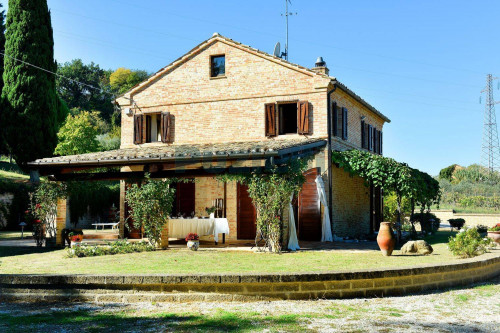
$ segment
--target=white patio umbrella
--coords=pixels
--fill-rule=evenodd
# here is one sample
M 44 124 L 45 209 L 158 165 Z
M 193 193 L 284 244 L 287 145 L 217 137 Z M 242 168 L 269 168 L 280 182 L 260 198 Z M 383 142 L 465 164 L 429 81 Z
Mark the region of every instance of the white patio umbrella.
M 298 250 L 300 249 L 297 238 L 295 225 L 294 210 L 292 205 L 293 195 L 292 193 L 290 200 L 289 207 L 289 234 L 288 249 L 293 251 Z
M 324 211 L 322 225 L 322 234 L 321 241 L 324 242 L 329 241 L 333 241 L 331 226 L 328 207 L 325 189 L 324 184 L 322 177 L 318 175 L 315 180 L 317 187 L 318 194 L 320 202 L 324 207 Z

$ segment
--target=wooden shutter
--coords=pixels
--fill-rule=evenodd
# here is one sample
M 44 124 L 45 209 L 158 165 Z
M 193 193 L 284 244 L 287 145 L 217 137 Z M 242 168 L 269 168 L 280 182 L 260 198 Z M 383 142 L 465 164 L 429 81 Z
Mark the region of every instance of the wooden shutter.
M 379 136 L 379 154 L 383 155 L 383 135 L 382 131 L 380 131 Z
M 365 145 L 366 149 L 369 149 L 369 136 L 370 126 L 369 124 L 365 124 Z
M 143 115 L 141 114 L 137 114 L 135 115 L 134 116 L 134 144 L 141 144 L 143 140 Z
M 335 102 L 333 102 L 331 108 L 332 118 L 331 116 L 332 122 L 332 136 L 337 136 L 338 134 L 338 124 L 337 120 L 338 116 L 337 111 L 337 103 Z
M 362 148 L 366 148 L 365 141 L 365 122 L 363 121 L 361 121 L 361 146 Z
M 343 128 L 342 134 L 342 138 L 343 140 L 347 140 L 348 138 L 348 117 L 347 108 L 343 107 L 342 110 L 342 130 Z
M 265 132 L 266 136 L 270 137 L 275 136 L 277 135 L 277 131 L 276 124 L 277 124 L 276 117 L 276 104 L 274 103 L 267 103 L 269 104 L 265 104 Z
M 309 103 L 306 101 L 300 101 L 297 103 L 298 111 L 297 113 L 298 117 L 297 121 L 298 127 L 298 134 L 309 134 L 310 127 L 309 124 Z
M 343 133 L 343 117 L 342 113 L 343 108 L 339 107 L 338 107 L 336 111 L 337 115 L 337 134 L 335 134 L 339 137 L 342 137 Z
M 373 149 L 373 127 L 370 125 L 368 125 L 368 148 L 371 152 Z
M 379 131 L 376 129 L 374 129 L 374 152 L 377 153 L 378 153 L 378 135 Z
M 171 136 L 171 121 L 170 112 L 163 112 L 161 115 L 161 139 L 163 143 L 167 143 L 170 142 Z

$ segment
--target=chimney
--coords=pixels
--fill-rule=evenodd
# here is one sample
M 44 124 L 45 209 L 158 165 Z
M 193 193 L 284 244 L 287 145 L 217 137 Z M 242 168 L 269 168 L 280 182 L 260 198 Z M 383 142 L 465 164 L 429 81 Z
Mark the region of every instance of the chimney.
M 329 70 L 326 65 L 326 63 L 323 59 L 322 57 L 318 57 L 315 64 L 315 67 L 311 68 L 311 70 L 316 71 L 314 72 L 321 73 L 327 75 L 329 75 Z

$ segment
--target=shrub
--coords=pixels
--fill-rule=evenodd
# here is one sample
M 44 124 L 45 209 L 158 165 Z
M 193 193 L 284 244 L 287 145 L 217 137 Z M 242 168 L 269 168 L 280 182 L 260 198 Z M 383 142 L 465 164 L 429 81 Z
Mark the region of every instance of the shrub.
M 448 221 L 451 227 L 459 230 L 464 226 L 465 222 L 466 221 L 462 218 L 457 218 L 455 219 L 449 219 Z
M 476 227 L 475 227 L 480 234 L 482 233 L 486 233 L 488 229 L 488 227 L 484 225 L 476 225 Z
M 151 251 L 155 251 L 155 247 L 145 241 L 131 243 L 126 240 L 120 240 L 122 241 L 117 241 L 104 246 L 97 246 L 99 245 L 89 246 L 83 245 L 79 247 L 73 248 L 68 250 L 68 257 L 87 257 L 107 255 L 123 254 L 128 253 Z
M 418 222 L 420 224 L 422 231 L 428 233 L 432 233 L 436 232 L 439 228 L 441 220 L 434 214 L 429 212 L 424 212 L 426 213 L 417 213 L 413 214 L 412 219 L 414 222 Z
M 478 232 L 476 228 L 465 228 L 454 237 L 450 237 L 448 245 L 449 249 L 453 254 L 461 258 L 470 258 L 482 254 L 486 251 L 486 247 L 490 244 L 491 240 L 487 238 L 482 238 Z
M 493 227 L 491 228 L 487 230 L 489 231 L 500 231 L 500 223 L 498 224 L 497 224 Z

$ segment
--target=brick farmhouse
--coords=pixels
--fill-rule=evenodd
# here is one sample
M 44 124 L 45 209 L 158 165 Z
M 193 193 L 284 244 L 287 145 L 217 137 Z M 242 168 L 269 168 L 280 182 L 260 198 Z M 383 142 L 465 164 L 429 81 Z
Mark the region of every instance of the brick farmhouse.
M 125 223 L 126 215 L 125 191 L 130 180 L 142 177 L 146 171 L 153 177 L 188 177 L 196 181 L 177 184 L 173 215 L 207 215 L 204 209 L 218 203 L 218 214 L 227 218 L 230 231 L 227 240 L 252 239 L 256 238 L 255 211 L 245 186 L 234 182 L 222 183 L 214 177 L 220 173 L 254 170 L 283 162 L 290 158 L 313 154 L 302 191 L 293 203 L 298 241 L 320 241 L 322 214 L 330 214 L 333 234 L 340 237 L 357 237 L 376 231 L 381 220 L 382 196 L 378 189 L 367 187 L 361 178 L 351 176 L 331 163 L 330 150 L 362 149 L 382 155 L 383 126 L 389 119 L 329 74 L 326 64 L 320 58 L 312 69 L 303 67 L 216 34 L 116 99 L 115 103 L 121 108 L 121 148 L 114 151 L 48 158 L 32 162 L 31 167 L 60 181 L 82 177 L 81 170 L 96 168 L 120 168 L 120 173 L 87 174 L 95 179 L 121 179 L 120 236 L 129 238 L 141 237 L 140 231 Z M 315 180 L 318 175 L 323 179 L 328 199 L 328 209 L 319 203 Z M 65 203 L 61 201 L 57 224 L 63 228 L 66 222 Z M 284 217 L 285 231 L 288 226 L 288 218 Z

